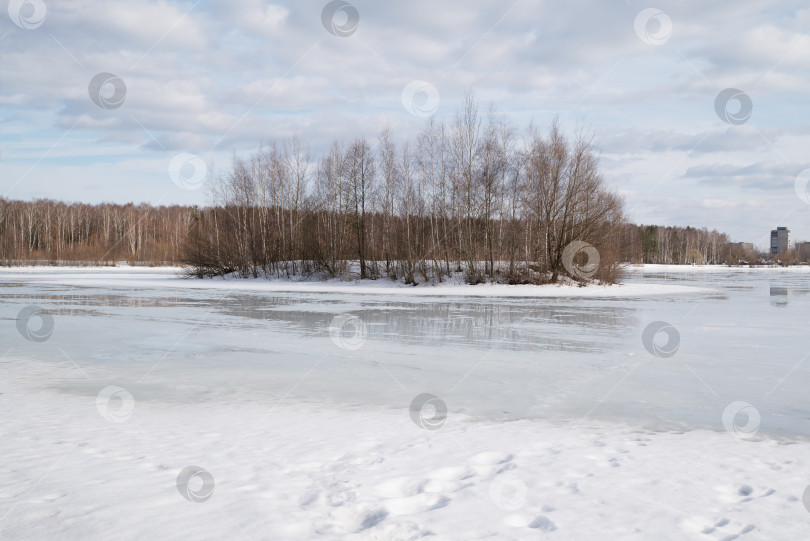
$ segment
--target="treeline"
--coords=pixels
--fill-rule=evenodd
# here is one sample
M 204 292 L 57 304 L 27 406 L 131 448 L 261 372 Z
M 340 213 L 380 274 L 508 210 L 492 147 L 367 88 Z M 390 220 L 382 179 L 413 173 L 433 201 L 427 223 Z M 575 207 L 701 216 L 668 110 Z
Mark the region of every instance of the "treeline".
M 203 216 L 227 215 L 239 211 L 185 206 L 154 207 L 149 205 L 88 204 L 66 203 L 44 200 L 29 202 L 0 199 L 0 264 L 66 261 L 109 264 L 120 261 L 149 264 L 188 264 L 194 243 L 190 242 L 200 233 L 188 233 L 199 227 Z M 761 255 L 729 242 L 726 234 L 697 228 L 622 224 L 617 246 L 620 261 L 635 263 L 692 264 L 750 261 L 754 263 Z M 279 207 L 272 211 L 279 224 L 278 247 L 293 216 Z M 314 236 L 309 225 L 318 223 L 318 217 L 306 216 L 297 228 L 305 238 Z M 375 238 L 385 222 L 375 213 L 369 220 L 370 237 Z M 299 261 L 272 267 L 283 273 L 302 268 Z M 347 266 L 346 261 L 335 261 L 333 269 L 336 273 Z M 430 223 L 417 224 L 411 219 L 415 229 L 430 229 Z M 338 221 L 332 219 L 332 228 Z
M 620 261 L 623 201 L 605 187 L 591 143 L 582 133 L 569 140 L 554 122 L 543 135 L 531 127 L 521 138 L 514 126 L 491 109 L 482 115 L 473 97 L 468 96 L 452 121 L 446 124 L 430 120 L 416 139 L 397 146 L 388 127 L 373 142 L 361 137 L 348 142 L 334 141 L 327 154 L 314 161 L 299 138 L 260 148 L 247 157 L 235 156 L 229 169 L 214 182 L 214 205 L 193 215 L 186 260 L 200 276 L 227 274 L 289 276 L 316 273 L 332 276 L 345 276 L 355 261 L 360 278 L 385 276 L 411 283 L 441 279 L 462 272 L 467 282 L 541 283 L 558 281 L 559 275 L 615 281 Z M 574 240 L 594 246 L 599 254 L 598 266 L 583 253 L 576 255 L 565 250 Z M 577 265 L 588 265 L 588 272 L 577 272 Z
M 0 198 L 0 264 L 9 265 L 19 262 L 36 260 L 47 261 L 74 261 L 108 263 L 124 260 L 128 261 L 177 264 L 183 261 L 190 222 L 195 209 L 183 206 L 120 205 L 107 203 L 96 205 L 39 200 L 33 202 L 11 201 Z
M 555 122 L 543 134 L 532 127 L 522 133 L 491 109 L 482 114 L 470 95 L 450 123 L 429 122 L 415 140 L 396 145 L 390 129 L 385 128 L 373 142 L 360 137 L 347 142 L 335 141 L 326 154 L 314 159 L 299 138 L 261 147 L 248 156 L 238 156 L 211 184 L 213 204 L 207 207 L 64 203 L 47 200 L 28 202 L 0 200 L 0 264 L 21 264 L 32 260 L 185 264 L 200 278 L 237 272 L 243 276 L 385 276 L 411 283 L 443 279 L 462 272 L 468 282 L 540 283 L 556 281 L 563 274 L 582 281 L 591 277 L 609 282 L 617 280 L 620 262 L 677 264 L 735 262 L 748 257 L 722 233 L 703 229 L 626 224 L 620 198 L 605 187 L 591 143 L 582 133 L 567 138 Z M 596 266 L 588 250 L 573 254 L 565 248 L 575 243 L 595 246 L 599 258 Z
M 622 257 L 624 261 L 636 263 L 665 264 L 718 264 L 724 262 L 736 264 L 739 260 L 755 261 L 757 256 L 752 250 L 745 250 L 730 242 L 727 235 L 716 230 L 709 231 L 705 228 L 699 229 L 689 227 L 646 225 L 631 225 L 626 228 L 624 247 Z

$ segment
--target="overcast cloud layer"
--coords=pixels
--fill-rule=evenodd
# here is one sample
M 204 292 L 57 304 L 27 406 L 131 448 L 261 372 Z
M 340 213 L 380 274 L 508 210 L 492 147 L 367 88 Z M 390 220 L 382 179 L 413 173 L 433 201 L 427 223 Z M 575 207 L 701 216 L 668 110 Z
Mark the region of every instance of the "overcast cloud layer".
M 794 240 L 810 240 L 810 170 L 810 120 L 810 9 L 805 1 L 671 2 L 520 1 L 477 3 L 459 0 L 328 3 L 322 0 L 274 3 L 258 0 L 202 0 L 198 2 L 83 0 L 4 0 L 0 23 L 0 197 L 16 199 L 47 198 L 92 202 L 207 203 L 206 189 L 188 190 L 173 182 L 168 167 L 178 152 L 193 154 L 220 170 L 234 153 L 248 152 L 260 143 L 300 134 L 316 155 L 334 138 L 375 137 L 387 122 L 401 141 L 414 136 L 424 125 L 426 114 L 448 120 L 468 89 L 525 128 L 531 120 L 542 127 L 557 115 L 568 131 L 583 123 L 593 132 L 607 182 L 625 196 L 630 219 L 637 222 L 718 228 L 737 240 L 767 246 L 769 230 L 781 224 L 791 227 Z M 90 85 L 99 72 L 118 76 L 105 85 Z

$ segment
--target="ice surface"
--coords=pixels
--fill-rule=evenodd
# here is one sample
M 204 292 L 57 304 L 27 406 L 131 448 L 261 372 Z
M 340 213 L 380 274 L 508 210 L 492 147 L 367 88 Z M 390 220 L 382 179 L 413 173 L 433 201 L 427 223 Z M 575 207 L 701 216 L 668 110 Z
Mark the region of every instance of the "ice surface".
M 3 356 L 0 491 L 0 539 L 158 538 L 333 539 L 442 539 L 745 538 L 804 539 L 810 532 L 801 495 L 809 482 L 808 324 L 810 320 L 810 272 L 807 268 L 757 269 L 652 266 L 630 269 L 625 285 L 600 288 L 465 286 L 403 288 L 383 283 L 320 284 L 254 280 L 184 280 L 173 269 L 0 269 L 0 342 Z M 210 499 L 198 503 L 182 497 L 175 485 L 180 471 L 193 464 L 210 472 L 216 485 Z M 679 332 L 678 350 L 670 357 L 655 357 L 642 344 L 643 329 L 656 320 L 667 322 Z M 24 339 L 15 324 L 18 312 L 34 304 L 53 316 L 53 333 L 42 343 Z M 447 409 L 447 416 L 430 425 L 433 410 L 414 423 L 410 402 L 424 392 L 436 396 Z

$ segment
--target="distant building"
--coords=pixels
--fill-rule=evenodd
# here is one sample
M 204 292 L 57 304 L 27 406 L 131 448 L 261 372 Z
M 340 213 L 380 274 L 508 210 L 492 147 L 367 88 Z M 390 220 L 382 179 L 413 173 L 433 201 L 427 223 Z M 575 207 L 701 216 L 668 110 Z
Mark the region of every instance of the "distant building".
M 771 248 L 770 252 L 772 256 L 782 255 L 788 251 L 790 247 L 790 233 L 787 227 L 777 227 L 776 229 L 771 231 Z
M 747 242 L 737 242 L 732 244 L 739 249 L 744 254 L 754 253 L 754 247 L 753 243 Z
M 795 251 L 798 259 L 803 262 L 810 261 L 810 242 L 797 242 L 794 246 Z

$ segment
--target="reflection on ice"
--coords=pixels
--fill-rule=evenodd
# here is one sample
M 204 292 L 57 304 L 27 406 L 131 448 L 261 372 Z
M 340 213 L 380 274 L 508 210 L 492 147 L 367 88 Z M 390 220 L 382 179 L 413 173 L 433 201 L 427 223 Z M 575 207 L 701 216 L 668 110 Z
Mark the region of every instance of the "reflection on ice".
M 513 301 L 505 304 L 499 300 L 461 301 L 443 299 L 437 302 L 415 302 L 368 300 L 350 312 L 364 322 L 368 332 L 367 339 L 409 344 L 446 345 L 459 345 L 489 348 L 525 350 L 603 351 L 609 348 L 617 332 L 636 325 L 632 309 L 616 305 L 594 306 L 582 302 L 574 306 L 564 300 Z M 213 304 L 222 314 L 279 323 L 279 331 L 303 334 L 326 335 L 333 312 L 324 312 L 325 302 L 318 298 L 263 297 L 240 295 Z
M 782 287 L 770 286 L 770 301 L 772 306 L 781 307 L 787 306 L 788 302 L 788 295 L 790 290 L 786 287 Z
M 770 285 L 770 302 L 772 306 L 779 307 L 786 307 L 789 303 L 789 297 L 806 295 L 810 293 L 810 289 L 796 288 Z

